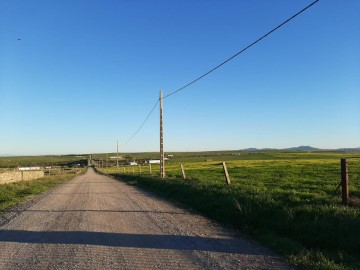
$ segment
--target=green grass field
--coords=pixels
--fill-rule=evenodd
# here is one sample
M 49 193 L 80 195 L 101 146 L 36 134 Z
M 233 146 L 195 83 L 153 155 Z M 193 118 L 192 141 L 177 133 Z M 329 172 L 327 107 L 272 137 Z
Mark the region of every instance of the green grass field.
M 348 158 L 350 190 L 351 199 L 356 205 L 360 197 L 360 153 L 300 152 L 283 152 L 270 151 L 264 152 L 239 153 L 235 154 L 230 152 L 210 155 L 199 153 L 195 155 L 177 155 L 167 163 L 166 169 L 167 179 L 159 179 L 159 166 L 152 165 L 152 176 L 147 165 L 139 167 L 100 168 L 101 172 L 111 175 L 133 185 L 148 189 L 171 200 L 179 202 L 188 207 L 204 214 L 211 218 L 236 229 L 284 255 L 293 264 L 305 269 L 360 269 L 360 208 L 341 206 L 341 191 L 335 191 L 340 181 L 340 158 Z M 232 183 L 229 187 L 225 182 L 221 161 L 226 161 Z M 184 165 L 187 179 L 183 181 L 180 168 L 180 162 Z
M 32 166 L 64 166 L 76 163 L 79 163 L 85 166 L 87 165 L 87 156 L 67 155 L 61 156 L 28 156 L 12 157 L 14 156 L 6 157 L 0 157 L 0 168 L 15 168 L 19 166 L 21 167 Z

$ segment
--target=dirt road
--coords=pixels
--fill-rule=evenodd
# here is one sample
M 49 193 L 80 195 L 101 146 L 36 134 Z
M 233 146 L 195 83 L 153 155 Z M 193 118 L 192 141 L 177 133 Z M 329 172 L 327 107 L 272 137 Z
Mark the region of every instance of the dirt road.
M 105 176 L 97 175 L 91 167 L 86 174 L 75 178 L 43 196 L 0 228 L 0 269 L 291 269 L 270 252 L 254 243 L 237 237 L 231 232 L 198 215 L 177 207 L 150 194 Z

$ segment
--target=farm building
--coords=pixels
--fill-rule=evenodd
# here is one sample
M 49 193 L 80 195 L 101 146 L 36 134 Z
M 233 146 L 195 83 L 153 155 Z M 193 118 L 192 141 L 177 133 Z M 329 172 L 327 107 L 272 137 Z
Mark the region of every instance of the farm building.
M 36 170 L 40 170 L 43 168 L 39 167 L 19 167 L 18 170 L 21 171 L 27 171 Z
M 160 160 L 149 160 L 145 162 L 148 164 L 160 164 Z
M 123 157 L 121 156 L 117 157 L 115 156 L 111 156 L 110 159 L 123 159 Z
M 158 160 L 150 160 L 144 162 L 147 164 L 160 164 L 160 159 L 156 159 Z M 168 160 L 168 158 L 164 158 L 164 160 Z

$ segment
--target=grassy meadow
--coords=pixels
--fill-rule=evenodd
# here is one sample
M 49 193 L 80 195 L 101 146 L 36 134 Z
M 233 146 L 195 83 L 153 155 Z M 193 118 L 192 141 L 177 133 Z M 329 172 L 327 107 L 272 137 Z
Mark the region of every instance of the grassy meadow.
M 360 269 L 360 208 L 341 205 L 341 190 L 337 188 L 340 181 L 340 158 L 348 158 L 349 168 L 350 197 L 354 205 L 359 205 L 360 191 L 360 153 L 312 152 L 289 152 L 267 151 L 265 152 L 226 152 L 179 154 L 174 153 L 174 157 L 166 162 L 166 179 L 159 179 L 159 165 L 151 165 L 152 174 L 150 175 L 148 165 L 113 168 L 97 168 L 103 173 L 111 175 L 130 184 L 148 189 L 169 199 L 180 203 L 228 226 L 234 228 L 273 249 L 286 257 L 289 262 L 304 269 Z M 222 161 L 226 161 L 231 180 L 231 185 L 226 184 L 222 167 Z M 184 165 L 187 180 L 182 179 L 180 163 Z
M 85 166 L 87 165 L 88 156 L 67 155 L 57 156 L 20 156 L 18 157 L 14 156 L 4 157 L 0 157 L 0 170 L 2 169 L 4 170 L 10 168 L 15 168 L 19 166 L 21 167 L 34 166 L 65 166 L 76 163 L 77 164 L 79 163 Z

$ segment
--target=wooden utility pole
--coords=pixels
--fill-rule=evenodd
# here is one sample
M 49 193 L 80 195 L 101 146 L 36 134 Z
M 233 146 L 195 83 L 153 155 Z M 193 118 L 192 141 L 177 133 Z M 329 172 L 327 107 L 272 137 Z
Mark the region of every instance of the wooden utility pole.
M 118 158 L 118 140 L 117 143 L 117 150 L 116 161 L 117 167 L 119 167 Z
M 346 159 L 341 159 L 341 177 L 342 195 L 342 202 L 344 205 L 348 205 L 349 203 L 349 195 L 348 176 L 348 163 Z
M 164 178 L 165 176 L 165 162 L 164 158 L 163 137 L 163 94 L 161 90 L 160 93 L 160 178 Z

